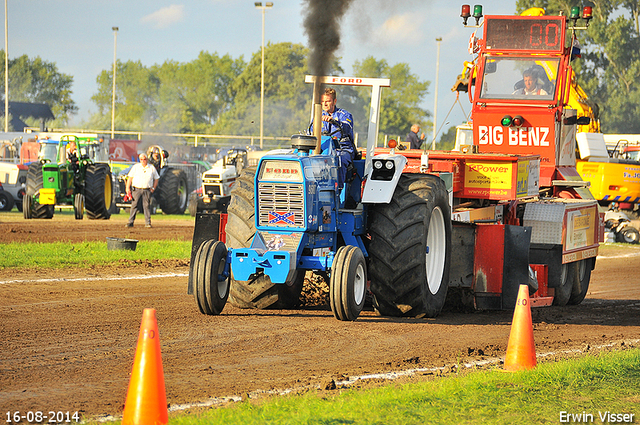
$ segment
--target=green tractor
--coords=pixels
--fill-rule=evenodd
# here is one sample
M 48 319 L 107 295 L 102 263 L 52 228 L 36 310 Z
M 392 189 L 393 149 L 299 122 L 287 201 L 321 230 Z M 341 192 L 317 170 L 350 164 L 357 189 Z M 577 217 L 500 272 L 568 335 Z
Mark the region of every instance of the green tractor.
M 111 215 L 113 192 L 112 177 L 109 165 L 105 163 L 96 163 L 95 159 L 103 148 L 101 140 L 94 137 L 80 137 L 72 135 L 62 135 L 59 141 L 40 140 L 40 148 L 39 161 L 29 164 L 26 183 L 26 194 L 23 201 L 23 214 L 25 219 L 40 218 L 49 219 L 53 217 L 55 208 L 73 208 L 76 219 L 82 219 L 85 211 L 89 219 L 109 219 Z M 66 153 L 71 145 L 77 146 L 75 152 Z

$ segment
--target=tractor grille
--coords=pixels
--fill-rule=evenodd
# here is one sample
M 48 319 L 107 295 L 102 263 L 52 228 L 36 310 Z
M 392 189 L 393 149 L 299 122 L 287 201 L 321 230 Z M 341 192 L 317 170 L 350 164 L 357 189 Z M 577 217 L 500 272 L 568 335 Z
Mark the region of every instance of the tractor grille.
M 221 185 L 219 184 L 206 184 L 205 182 L 204 187 L 204 194 L 212 193 L 214 195 L 220 196 L 221 194 Z
M 258 187 L 259 223 L 260 226 L 278 227 L 304 227 L 305 219 L 303 188 L 303 184 L 269 183 L 259 183 Z

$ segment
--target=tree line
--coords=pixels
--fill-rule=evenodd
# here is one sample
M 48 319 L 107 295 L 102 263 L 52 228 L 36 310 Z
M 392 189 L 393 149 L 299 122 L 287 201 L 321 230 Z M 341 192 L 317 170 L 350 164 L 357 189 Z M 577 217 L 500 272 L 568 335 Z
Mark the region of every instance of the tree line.
M 115 129 L 175 133 L 258 135 L 260 118 L 261 52 L 256 52 L 248 63 L 244 59 L 202 51 L 194 61 L 183 63 L 167 61 L 160 65 L 145 66 L 139 61 L 116 61 L 116 77 Z M 312 94 L 312 85 L 304 83 L 304 76 L 309 73 L 307 61 L 309 52 L 303 45 L 290 43 L 268 44 L 265 48 L 265 85 L 264 136 L 285 136 L 306 131 L 310 122 Z M 386 61 L 369 57 L 353 65 L 354 75 L 373 78 L 390 78 L 393 83 L 392 88 L 384 88 L 380 116 L 380 133 L 407 134 L 412 123 L 417 122 L 426 127 L 430 126 L 429 112 L 420 106 L 428 92 L 429 83 L 411 72 L 407 63 L 391 65 Z M 20 61 L 10 61 L 10 100 L 42 102 L 52 105 L 57 123 L 64 125 L 77 108 L 70 96 L 72 77 L 58 72 L 55 64 L 24 58 Z M 98 110 L 83 124 L 83 128 L 110 129 L 111 119 L 113 70 L 103 70 L 97 77 L 97 91 L 91 98 Z M 370 102 L 370 88 L 342 86 L 338 88 L 338 106 L 347 109 L 354 115 L 355 131 L 363 134 L 367 133 Z M 56 76 L 19 86 L 13 82 L 26 72 L 36 75 Z M 345 75 L 337 59 L 331 66 L 331 75 Z M 48 90 L 35 89 L 44 85 L 46 79 Z M 65 94 L 56 98 L 50 92 Z
M 202 51 L 192 62 L 167 61 L 161 65 L 145 66 L 139 61 L 117 61 L 116 107 L 115 130 L 211 134 L 258 135 L 260 118 L 261 51 L 255 52 L 249 60 Z M 639 2 L 635 0 L 603 0 L 592 4 L 594 17 L 588 29 L 580 34 L 583 58 L 573 61 L 576 78 L 599 111 L 602 131 L 608 133 L 640 133 L 640 57 Z M 282 136 L 305 131 L 309 125 L 312 94 L 312 86 L 304 83 L 304 75 L 308 73 L 309 49 L 300 44 L 286 43 L 269 44 L 265 48 L 265 99 L 264 122 L 265 136 Z M 391 78 L 392 87 L 383 89 L 380 117 L 380 134 L 406 135 L 412 123 L 419 123 L 426 133 L 431 127 L 430 112 L 420 107 L 428 93 L 430 82 L 412 73 L 407 63 L 391 65 L 385 60 L 370 56 L 353 64 L 353 75 L 372 78 Z M 78 109 L 72 98 L 71 88 L 73 77 L 59 72 L 55 64 L 24 55 L 9 61 L 9 83 L 10 101 L 48 103 L 57 119 L 50 126 L 63 127 Z M 97 92 L 91 97 L 98 109 L 81 127 L 109 129 L 111 124 L 112 70 L 108 68 L 97 76 Z M 342 86 L 338 88 L 338 106 L 347 109 L 354 115 L 356 132 L 366 135 L 369 112 L 369 88 Z M 518 13 L 532 7 L 543 7 L 549 15 L 568 14 L 575 2 L 563 0 L 516 0 Z M 455 136 L 455 126 L 443 132 L 439 147 L 450 146 Z M 330 75 L 345 75 L 340 63 L 337 59 L 331 66 Z M 4 97 L 4 69 L 0 69 L 0 95 Z M 4 51 L 0 51 L 0 58 L 4 61 Z

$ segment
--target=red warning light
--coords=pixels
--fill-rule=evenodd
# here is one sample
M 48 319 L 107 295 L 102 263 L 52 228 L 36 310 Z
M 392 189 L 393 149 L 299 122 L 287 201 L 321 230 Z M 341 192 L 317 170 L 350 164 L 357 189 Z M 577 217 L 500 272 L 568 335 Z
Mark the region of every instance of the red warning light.
M 463 25 L 467 25 L 468 18 L 471 16 L 470 9 L 470 5 L 462 5 L 461 15 L 460 15 L 463 19 Z

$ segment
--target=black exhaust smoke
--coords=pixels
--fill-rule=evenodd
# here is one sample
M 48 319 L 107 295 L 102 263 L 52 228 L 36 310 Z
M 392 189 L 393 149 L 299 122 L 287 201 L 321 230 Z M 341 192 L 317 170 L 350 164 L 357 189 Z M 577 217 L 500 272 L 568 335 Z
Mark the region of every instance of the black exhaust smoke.
M 309 38 L 310 52 L 309 65 L 311 74 L 317 77 L 327 75 L 334 59 L 334 54 L 340 45 L 340 20 L 353 0 L 306 0 L 306 16 L 304 20 L 305 32 Z M 317 80 L 314 86 L 313 102 L 314 108 L 314 134 L 317 139 L 316 153 L 320 152 L 320 137 L 321 127 L 319 123 L 321 114 L 320 102 L 323 88 Z

